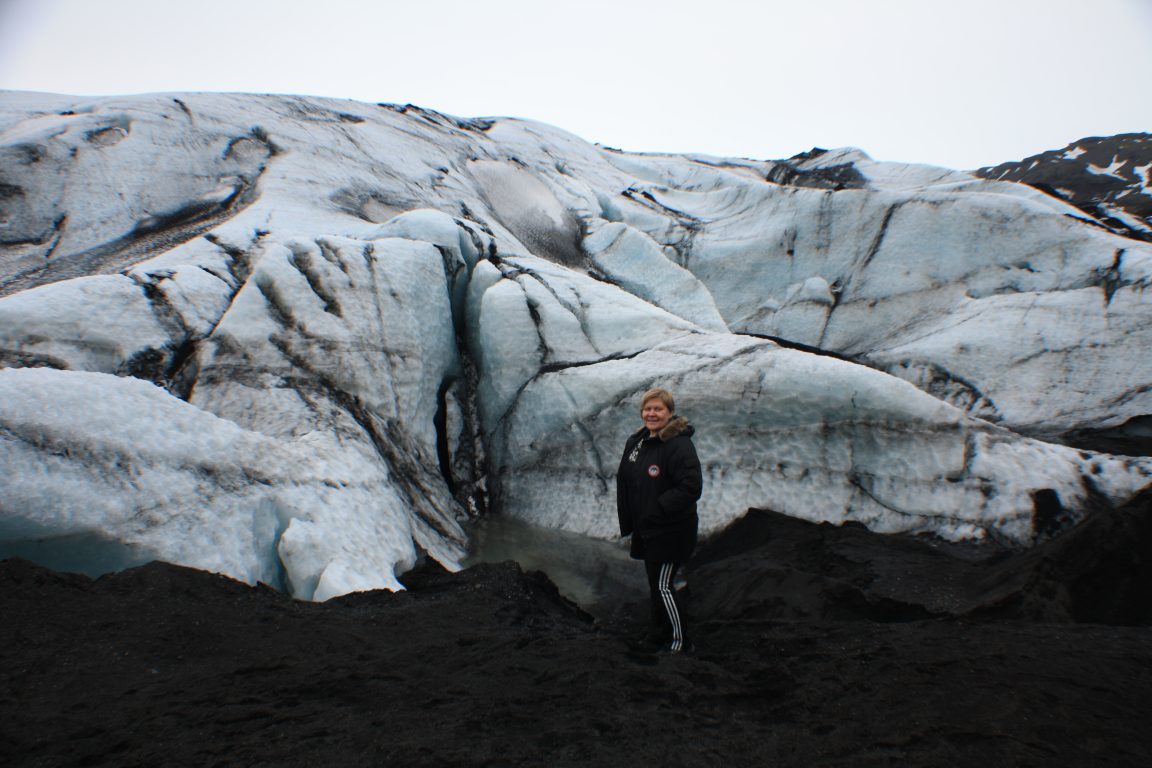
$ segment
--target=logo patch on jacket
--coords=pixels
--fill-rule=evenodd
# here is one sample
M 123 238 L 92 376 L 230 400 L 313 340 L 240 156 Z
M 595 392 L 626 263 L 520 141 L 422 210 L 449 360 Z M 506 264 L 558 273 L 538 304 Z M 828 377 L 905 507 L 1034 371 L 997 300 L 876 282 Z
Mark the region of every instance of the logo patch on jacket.
M 654 478 L 659 476 L 661 472 L 659 466 L 654 464 L 655 465 L 650 465 L 647 471 L 649 476 Z

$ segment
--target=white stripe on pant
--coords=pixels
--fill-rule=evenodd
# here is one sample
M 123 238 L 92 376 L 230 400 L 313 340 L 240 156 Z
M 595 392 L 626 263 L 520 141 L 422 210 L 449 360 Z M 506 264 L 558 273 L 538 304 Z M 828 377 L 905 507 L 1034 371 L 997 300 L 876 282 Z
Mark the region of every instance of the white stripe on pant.
M 666 610 L 672 625 L 672 631 L 671 650 L 677 652 L 682 649 L 683 637 L 680 619 L 672 590 L 671 580 L 674 564 L 668 563 L 661 565 L 658 583 L 658 587 Z

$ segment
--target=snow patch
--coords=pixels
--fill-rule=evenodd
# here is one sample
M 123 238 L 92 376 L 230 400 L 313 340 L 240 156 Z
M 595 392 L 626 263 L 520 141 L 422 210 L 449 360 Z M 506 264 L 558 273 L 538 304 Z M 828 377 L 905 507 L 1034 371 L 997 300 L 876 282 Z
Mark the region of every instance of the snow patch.
M 1123 181 L 1129 181 L 1125 177 L 1120 175 L 1118 172 L 1120 168 L 1127 164 L 1128 160 L 1118 161 L 1114 157 L 1110 165 L 1104 168 L 1102 168 L 1090 163 L 1086 165 L 1086 169 L 1091 173 L 1095 175 L 1105 175 L 1113 177 Z

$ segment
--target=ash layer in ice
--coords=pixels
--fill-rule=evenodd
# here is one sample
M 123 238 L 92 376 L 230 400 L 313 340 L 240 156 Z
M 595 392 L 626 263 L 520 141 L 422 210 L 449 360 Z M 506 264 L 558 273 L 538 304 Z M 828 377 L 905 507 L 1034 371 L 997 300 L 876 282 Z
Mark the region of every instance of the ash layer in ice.
M 356 590 L 401 587 L 397 578 L 424 554 L 458 569 L 468 539 L 460 523 L 487 510 L 558 530 L 604 538 L 615 536 L 613 474 L 641 392 L 657 384 L 675 390 L 679 409 L 695 423 L 706 472 L 701 525 L 710 534 L 754 506 L 813 521 L 1027 547 L 1073 525 L 1097 506 L 1120 505 L 1152 481 L 1152 461 L 1138 457 L 1152 412 L 1151 245 L 1113 233 L 1089 213 L 1030 186 L 924 166 L 874 162 L 859 150 L 813 151 L 782 162 L 613 152 L 543 124 L 511 119 L 463 120 L 417 108 L 302 97 L 190 94 L 94 99 L 8 92 L 0 101 L 0 462 L 0 554 L 20 553 L 93 574 L 156 558 L 283 586 L 297 597 L 321 600 Z

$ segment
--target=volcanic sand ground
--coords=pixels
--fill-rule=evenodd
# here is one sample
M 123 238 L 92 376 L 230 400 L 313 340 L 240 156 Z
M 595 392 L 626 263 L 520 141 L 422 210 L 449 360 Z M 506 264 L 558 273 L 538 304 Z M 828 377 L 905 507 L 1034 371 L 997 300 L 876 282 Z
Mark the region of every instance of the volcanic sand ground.
M 1147 766 L 1152 758 L 1152 628 L 943 618 L 904 622 L 750 619 L 696 623 L 694 656 L 656 657 L 630 652 L 624 640 L 643 629 L 641 617 L 622 614 L 597 623 L 558 595 L 543 573 L 523 573 L 515 563 L 483 564 L 453 575 L 432 564 L 405 576 L 410 591 L 358 593 L 319 604 L 294 600 L 273 589 L 159 562 L 92 580 L 13 559 L 0 563 L 0 761 L 9 766 L 317 766 L 442 765 L 1033 766 Z

